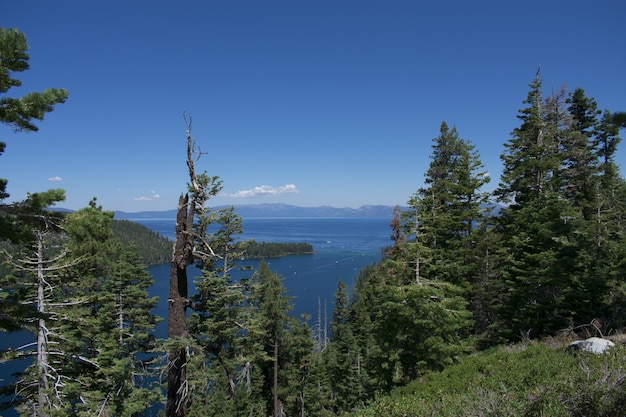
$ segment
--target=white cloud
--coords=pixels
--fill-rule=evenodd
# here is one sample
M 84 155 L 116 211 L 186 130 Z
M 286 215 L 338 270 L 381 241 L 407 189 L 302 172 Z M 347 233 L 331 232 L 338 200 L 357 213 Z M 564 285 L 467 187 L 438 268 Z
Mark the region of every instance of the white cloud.
M 134 197 L 133 200 L 138 201 L 150 201 L 161 198 L 160 197 L 160 196 L 157 192 L 153 191 L 151 191 L 151 195 L 149 196 L 142 196 Z
M 241 190 L 229 195 L 232 197 L 239 197 L 244 198 L 260 196 L 269 195 L 291 194 L 300 193 L 295 184 L 287 184 L 287 185 L 276 188 L 272 186 L 264 185 L 258 186 L 248 190 Z
M 63 178 L 59 176 L 55 176 L 48 178 L 48 180 L 54 182 L 58 182 L 63 181 Z

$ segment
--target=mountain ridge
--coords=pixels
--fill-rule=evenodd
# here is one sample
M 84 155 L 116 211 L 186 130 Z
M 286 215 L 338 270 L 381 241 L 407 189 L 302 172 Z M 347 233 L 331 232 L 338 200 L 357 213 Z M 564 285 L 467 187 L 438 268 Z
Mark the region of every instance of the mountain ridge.
M 326 218 L 338 218 L 353 217 L 357 218 L 372 217 L 380 217 L 391 218 L 393 215 L 394 206 L 382 205 L 364 205 L 357 208 L 325 206 L 305 207 L 280 203 L 265 203 L 254 205 L 233 205 L 236 213 L 243 218 L 265 218 L 263 217 L 274 218 L 286 217 L 295 218 L 299 217 Z M 124 219 L 128 220 L 139 219 L 175 219 L 177 209 L 172 210 L 158 211 L 124 212 L 125 211 L 115 211 L 115 219 Z M 231 205 L 215 206 L 214 209 L 218 209 L 226 207 L 231 207 Z

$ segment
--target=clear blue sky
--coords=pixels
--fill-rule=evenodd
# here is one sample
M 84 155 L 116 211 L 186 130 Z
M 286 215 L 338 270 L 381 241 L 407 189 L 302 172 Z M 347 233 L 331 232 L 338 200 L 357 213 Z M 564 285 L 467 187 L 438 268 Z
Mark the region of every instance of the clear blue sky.
M 492 179 L 490 190 L 498 184 L 501 168 L 500 155 L 518 121 L 516 117 L 540 64 L 546 94 L 565 85 L 571 90 L 581 86 L 604 109 L 626 111 L 626 4 L 623 0 L 493 1 L 300 0 L 280 1 L 37 1 L 4 1 L 0 13 L 0 26 L 19 28 L 28 37 L 31 69 L 19 75 L 24 87 L 9 90 L 13 96 L 52 87 L 69 89 L 70 99 L 43 120 L 38 133 L 17 133 L 0 126 L 0 137 L 8 146 L 0 161 L 0 177 L 9 179 L 10 201 L 22 199 L 26 193 L 61 187 L 68 193 L 64 207 L 78 209 L 96 196 L 105 209 L 131 211 L 173 209 L 186 186 L 184 110 L 193 117 L 192 135 L 205 153 L 196 166 L 223 179 L 223 194 L 213 199 L 211 205 L 280 202 L 304 206 L 326 205 L 356 207 L 366 204 L 404 204 L 422 184 L 432 145 L 442 121 L 456 127 L 461 136 L 474 142 Z M 626 151 L 619 150 L 619 164 L 626 162 Z

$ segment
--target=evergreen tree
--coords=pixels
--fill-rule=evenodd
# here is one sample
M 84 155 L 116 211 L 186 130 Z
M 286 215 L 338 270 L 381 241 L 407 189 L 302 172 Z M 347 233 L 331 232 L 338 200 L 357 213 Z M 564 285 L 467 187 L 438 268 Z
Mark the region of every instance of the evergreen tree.
M 589 198 L 591 202 L 587 215 L 584 233 L 575 233 L 582 247 L 581 251 L 588 262 L 585 272 L 588 278 L 585 280 L 586 288 L 593 292 L 589 294 L 583 309 L 585 316 L 578 317 L 580 322 L 588 323 L 594 318 L 599 318 L 607 324 L 611 324 L 617 328 L 621 327 L 625 319 L 624 312 L 621 307 L 624 303 L 626 267 L 624 262 L 626 246 L 624 231 L 624 214 L 626 210 L 626 185 L 615 162 L 615 153 L 620 142 L 619 129 L 613 122 L 613 115 L 606 110 L 593 128 L 594 133 L 591 137 L 592 148 L 597 158 L 596 165 L 597 175 Z
M 303 417 L 316 414 L 316 409 L 321 405 L 317 403 L 316 387 L 311 378 L 311 374 L 315 359 L 314 348 L 315 343 L 312 334 L 312 330 L 307 322 L 310 317 L 304 316 L 299 319 L 290 316 L 287 329 L 289 337 L 285 341 L 282 349 L 283 365 L 279 371 L 280 395 L 283 399 L 283 411 L 285 415 Z
M 365 399 L 364 373 L 361 373 L 361 352 L 357 344 L 357 340 L 352 330 L 351 307 L 346 284 L 340 279 L 335 296 L 335 307 L 333 311 L 330 328 L 331 332 L 331 342 L 328 348 L 323 352 L 328 371 L 331 376 L 331 385 L 332 389 L 331 398 L 334 413 L 351 410 L 363 404 Z
M 563 234 L 557 238 L 555 249 L 561 268 L 555 270 L 554 274 L 560 274 L 568 285 L 562 289 L 564 296 L 564 304 L 570 307 L 571 324 L 588 324 L 595 316 L 603 317 L 605 311 L 606 279 L 594 272 L 594 258 L 597 254 L 589 249 L 594 247 L 593 218 L 597 211 L 597 194 L 600 178 L 600 166 L 597 149 L 598 141 L 595 137 L 598 127 L 597 117 L 600 113 L 594 100 L 585 96 L 583 88 L 577 88 L 565 101 L 566 105 L 558 105 L 560 100 L 549 97 L 547 103 L 554 103 L 550 112 L 551 119 L 558 117 L 561 123 L 558 129 L 560 134 L 559 143 L 559 152 L 562 163 L 561 168 L 555 176 L 561 199 L 569 203 L 559 215 L 564 224 L 561 228 Z M 558 112 L 554 108 L 558 106 L 565 110 Z
M 42 238 L 53 234 L 63 217 L 61 213 L 46 209 L 65 199 L 65 192 L 60 189 L 53 189 L 45 192 L 28 194 L 26 200 L 13 205 L 10 211 L 11 221 L 14 226 L 14 230 L 20 229 L 19 237 L 13 245 L 7 244 L 6 249 L 19 250 L 22 246 L 30 249 L 37 248 L 42 242 Z M 8 331 L 17 330 L 25 326 L 27 321 L 34 316 L 33 304 L 24 303 L 23 297 L 29 297 L 23 293 L 24 288 L 23 283 L 16 280 L 15 275 L 7 274 L 0 277 L 0 331 Z M 11 254 L 7 252 L 6 257 L 11 259 Z
M 154 282 L 141 263 L 136 249 L 123 247 L 120 241 L 114 238 L 109 224 L 114 213 L 103 211 L 93 199 L 89 206 L 69 215 L 64 224 L 69 240 L 66 248 L 81 261 L 67 271 L 62 296 L 83 299 L 65 311 L 65 318 L 58 328 L 64 339 L 60 344 L 65 352 L 64 359 L 60 365 L 71 377 L 65 385 L 66 404 L 63 410 L 63 415 L 79 415 L 100 413 L 118 415 L 131 415 L 141 413 L 151 407 L 152 402 L 159 400 L 160 394 L 147 385 L 147 380 L 151 375 L 149 364 L 151 357 L 149 353 L 155 351 L 154 327 L 159 320 L 150 312 L 157 305 L 157 297 L 148 297 L 148 289 Z
M 361 369 L 362 378 L 366 379 L 368 396 L 385 392 L 395 386 L 404 384 L 431 370 L 440 370 L 456 361 L 471 348 L 469 336 L 472 325 L 471 315 L 458 287 L 453 284 L 441 281 L 429 281 L 418 285 L 397 274 L 392 261 L 383 261 L 380 265 L 370 270 L 365 281 L 360 283 L 355 298 L 355 324 L 362 351 L 363 365 Z
M 418 250 L 430 255 L 427 263 L 422 260 L 423 267 L 419 274 L 430 279 L 438 279 L 466 286 L 470 284 L 474 257 L 473 241 L 472 236 L 476 226 L 482 219 L 482 205 L 487 204 L 487 194 L 480 191 L 481 187 L 489 181 L 478 155 L 469 141 L 459 138 L 456 128 L 450 129 L 444 121 L 440 129 L 440 134 L 434 141 L 430 164 L 425 179 L 426 187 L 420 189 L 408 203 L 413 210 L 404 215 L 409 218 L 409 227 L 413 227 L 413 219 L 420 218 L 415 230 L 417 242 L 420 246 Z
M 505 216 L 515 212 L 522 208 L 526 203 L 552 197 L 550 183 L 553 174 L 559 169 L 560 162 L 556 153 L 559 144 L 553 142 L 556 136 L 549 134 L 542 92 L 542 80 L 538 71 L 534 80 L 530 85 L 530 90 L 524 103 L 527 107 L 519 111 L 518 118 L 522 122 L 520 126 L 514 129 L 509 140 L 505 145 L 505 150 L 501 157 L 504 166 L 500 184 L 494 193 L 500 202 L 510 205 L 511 210 L 502 212 Z
M 392 219 L 390 225 L 392 232 L 390 239 L 394 241 L 394 245 L 400 244 L 406 241 L 406 236 L 402 228 L 402 210 L 400 206 L 395 206 Z
M 28 46 L 25 35 L 17 30 L 0 27 L 0 123 L 10 127 L 17 131 L 38 131 L 35 120 L 43 120 L 45 114 L 53 110 L 55 105 L 64 102 L 68 96 L 68 91 L 61 89 L 48 89 L 42 92 L 29 93 L 21 97 L 10 97 L 5 94 L 12 88 L 22 86 L 22 82 L 13 75 L 29 69 L 29 63 Z M 0 178 L 0 241 L 9 240 L 15 244 L 22 242 L 32 243 L 35 237 L 30 228 L 23 224 L 24 216 L 20 216 L 20 210 L 28 210 L 29 202 L 8 204 L 2 202 L 10 196 L 7 190 L 8 179 Z M 7 290 L 8 284 L 3 277 L 0 281 L 0 330 L 19 327 L 20 316 L 28 314 L 20 303 Z M 0 139 L 0 156 L 4 153 L 7 143 Z M 40 193 L 29 196 L 42 195 L 46 193 Z
M 501 336 L 502 320 L 499 314 L 502 306 L 506 301 L 506 287 L 501 278 L 501 271 L 506 261 L 507 251 L 502 242 L 502 235 L 497 230 L 498 218 L 494 216 L 488 216 L 478 225 L 473 233 L 475 256 L 473 264 L 471 287 L 465 296 L 469 301 L 469 307 L 473 314 L 474 324 L 473 334 L 477 339 L 479 347 L 483 348 L 503 342 Z
M 563 288 L 567 285 L 558 270 L 560 246 L 556 240 L 567 233 L 568 226 L 560 217 L 568 204 L 559 195 L 559 183 L 554 178 L 562 164 L 559 153 L 558 116 L 553 113 L 550 119 L 542 94 L 542 82 L 538 72 L 530 87 L 530 91 L 524 103 L 528 105 L 518 116 L 522 124 L 513 131 L 502 157 L 504 167 L 501 182 L 495 193 L 501 203 L 511 203 L 501 211 L 500 219 L 504 245 L 509 251 L 506 265 L 503 270 L 503 277 L 508 288 L 506 300 L 502 307 L 501 314 L 507 324 L 503 330 L 509 338 L 517 337 L 520 333 L 536 335 L 545 334 L 568 325 L 569 319 L 565 310 Z
M 197 263 L 202 270 L 202 276 L 196 280 L 197 294 L 191 298 L 193 310 L 189 320 L 189 333 L 195 340 L 195 366 L 187 365 L 187 376 L 191 389 L 188 411 L 189 415 L 247 415 L 256 407 L 251 399 L 252 385 L 251 364 L 254 360 L 254 353 L 247 342 L 248 335 L 255 332 L 250 323 L 249 295 L 244 291 L 245 283 L 233 282 L 230 275 L 231 270 L 236 268 L 235 260 L 240 258 L 245 250 L 246 242 L 236 240 L 243 230 L 241 218 L 236 215 L 233 208 L 229 207 L 215 211 L 200 209 L 195 228 L 197 236 L 204 236 L 204 240 L 212 255 L 204 257 Z M 205 180 L 201 175 L 200 182 Z
M 19 98 L 4 96 L 0 96 L 0 122 L 9 126 L 18 131 L 37 131 L 38 127 L 33 120 L 43 120 L 45 114 L 53 110 L 56 104 L 64 103 L 68 96 L 67 90 L 50 88 L 42 92 L 29 93 Z M 13 87 L 20 87 L 23 82 L 13 77 L 13 73 L 18 73 L 29 69 L 29 55 L 27 54 L 28 46 L 25 35 L 16 29 L 0 28 L 0 94 L 5 94 Z M 0 179 L 0 201 L 10 196 L 6 191 L 7 179 Z M 0 141 L 0 155 L 5 151 L 6 142 Z M 3 236 L 7 230 L 3 225 Z
M 420 188 L 409 200 L 410 209 L 403 214 L 407 233 L 414 233 L 415 239 L 394 249 L 395 253 L 387 264 L 397 273 L 404 269 L 405 261 L 415 266 L 415 282 L 420 284 L 432 280 L 448 281 L 463 288 L 463 294 L 477 318 L 477 330 L 483 334 L 494 321 L 490 299 L 484 297 L 484 292 L 492 292 L 496 278 L 489 266 L 494 264 L 495 251 L 489 253 L 485 246 L 493 228 L 488 225 L 485 213 L 488 208 L 488 194 L 480 190 L 489 180 L 477 153 L 471 142 L 460 138 L 455 128 L 451 128 L 443 121 L 438 137 L 433 140 L 431 162 L 425 176 L 425 187 Z M 407 271 L 400 274 L 409 276 Z
M 620 292 L 617 287 L 611 285 L 609 276 L 622 276 L 623 265 L 609 254 L 619 252 L 620 242 L 607 252 L 599 243 L 604 230 L 619 230 L 620 219 L 614 222 L 604 215 L 606 204 L 621 204 L 618 198 L 609 203 L 603 184 L 610 182 L 614 191 L 621 188 L 611 161 L 618 139 L 616 135 L 617 128 L 610 123 L 610 114 L 598 122 L 599 113 L 595 100 L 588 98 L 580 87 L 568 96 L 564 89 L 544 100 L 541 96 L 541 79 L 537 76 L 526 101 L 529 107 L 520 112 L 521 127 L 514 130 L 502 158 L 505 164 L 502 181 L 496 193 L 502 202 L 512 202 L 500 216 L 503 242 L 508 249 L 508 260 L 502 272 L 509 291 L 501 312 L 510 339 L 520 332 L 527 335 L 538 336 L 576 325 L 589 323 L 595 317 L 609 317 L 608 294 Z
M 125 250 L 119 242 L 113 239 L 108 224 L 113 213 L 103 212 L 93 200 L 89 206 L 67 216 L 57 230 L 64 234 L 49 234 L 54 223 L 43 205 L 38 218 L 46 228 L 38 233 L 35 261 L 24 260 L 35 267 L 34 276 L 36 292 L 33 296 L 37 307 L 37 315 L 33 317 L 37 342 L 37 361 L 27 369 L 17 385 L 22 404 L 19 408 L 23 415 L 37 415 L 56 416 L 105 414 L 132 415 L 143 412 L 161 396 L 147 385 L 149 353 L 155 348 L 153 332 L 157 319 L 149 312 L 156 306 L 156 298 L 148 298 L 147 289 L 152 283 L 152 279 L 139 261 L 136 252 Z M 28 201 L 46 202 L 60 193 L 48 193 L 29 197 Z M 62 251 L 51 244 L 56 240 L 63 243 Z
M 8 294 L 12 302 L 8 304 L 25 307 L 10 312 L 21 313 L 10 318 L 12 326 L 28 328 L 35 337 L 34 350 L 23 352 L 10 352 L 6 357 L 19 357 L 33 355 L 36 359 L 31 366 L 27 368 L 16 385 L 15 391 L 21 393 L 15 401 L 19 404 L 18 409 L 41 416 L 49 416 L 59 405 L 56 400 L 54 383 L 60 376 L 52 361 L 53 355 L 60 353 L 54 346 L 56 336 L 53 330 L 53 321 L 65 305 L 54 297 L 55 290 L 59 283 L 58 277 L 59 271 L 70 266 L 72 261 L 66 261 L 66 253 L 54 247 L 61 242 L 57 237 L 62 216 L 45 208 L 65 199 L 63 190 L 51 190 L 43 193 L 30 194 L 22 204 L 19 217 L 26 229 L 36 237 L 32 245 L 26 245 L 26 249 L 21 256 L 6 254 L 10 264 L 15 268 L 17 273 L 4 277 L 13 290 Z
M 279 370 L 284 358 L 281 354 L 281 349 L 286 345 L 287 333 L 286 328 L 289 322 L 287 314 L 292 308 L 289 298 L 285 294 L 285 289 L 279 276 L 271 270 L 266 262 L 262 261 L 253 279 L 257 280 L 257 285 L 252 296 L 258 307 L 257 318 L 260 328 L 265 330 L 260 341 L 263 351 L 271 360 L 256 365 L 261 368 L 263 379 L 263 396 L 267 401 L 266 413 L 274 417 L 280 417 L 283 407 L 282 403 L 284 399 L 279 397 Z

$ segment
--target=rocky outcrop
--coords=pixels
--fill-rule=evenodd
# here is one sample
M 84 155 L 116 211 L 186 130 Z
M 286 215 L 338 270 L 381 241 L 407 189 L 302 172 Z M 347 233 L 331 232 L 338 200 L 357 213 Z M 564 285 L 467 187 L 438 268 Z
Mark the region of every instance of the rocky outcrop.
M 603 354 L 607 352 L 609 348 L 615 345 L 615 343 L 609 340 L 601 338 L 596 337 L 592 337 L 585 340 L 581 340 L 570 343 L 565 350 L 569 353 L 574 354 L 580 351 L 584 351 L 596 354 Z

